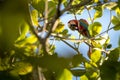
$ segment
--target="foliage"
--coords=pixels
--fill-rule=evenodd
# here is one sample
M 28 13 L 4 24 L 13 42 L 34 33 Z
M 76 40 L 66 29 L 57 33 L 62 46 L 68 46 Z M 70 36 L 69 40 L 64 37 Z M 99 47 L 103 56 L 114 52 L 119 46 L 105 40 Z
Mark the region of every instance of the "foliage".
M 119 80 L 120 78 L 120 39 L 119 37 L 118 43 L 118 47 L 111 49 L 112 44 L 109 43 L 110 39 L 108 33 L 111 29 L 115 29 L 113 30 L 118 31 L 120 30 L 120 2 L 119 0 L 115 2 L 111 2 L 108 0 L 53 0 L 0 0 L 0 80 L 41 80 L 40 78 L 48 80 L 72 80 L 72 76 L 80 77 L 80 80 Z M 69 30 L 65 28 L 65 24 L 63 24 L 61 17 L 63 14 L 68 15 L 66 14 L 71 14 L 75 16 L 75 20 L 76 19 L 76 15 L 84 14 L 84 10 L 88 10 L 89 17 L 91 22 L 89 26 L 89 32 L 91 36 L 89 39 L 84 37 L 75 38 L 71 38 L 72 34 L 69 34 Z M 56 41 L 61 41 L 63 42 L 75 51 L 76 51 L 76 55 L 72 56 L 73 57 L 67 58 L 59 57 L 55 51 L 57 46 L 53 43 Z M 110 21 L 114 26 L 110 28 L 109 24 L 107 29 L 106 31 L 101 33 L 102 27 L 107 27 L 107 26 L 102 26 L 100 22 L 95 21 L 100 18 L 104 15 L 103 12 L 106 8 L 107 9 L 111 12 L 112 11 L 116 13 L 116 15 L 110 15 L 111 20 Z M 80 47 L 82 42 L 86 43 L 89 47 L 88 54 L 89 59 L 88 59 L 82 55 L 82 54 L 79 50 Z M 91 11 L 94 10 L 95 12 L 94 16 L 91 16 L 90 11 Z M 67 40 L 70 40 L 71 42 L 67 42 Z M 101 35 L 105 33 L 107 34 L 105 35 Z M 73 43 L 74 45 L 70 44 Z M 69 51 L 68 53 L 65 54 L 69 54 Z

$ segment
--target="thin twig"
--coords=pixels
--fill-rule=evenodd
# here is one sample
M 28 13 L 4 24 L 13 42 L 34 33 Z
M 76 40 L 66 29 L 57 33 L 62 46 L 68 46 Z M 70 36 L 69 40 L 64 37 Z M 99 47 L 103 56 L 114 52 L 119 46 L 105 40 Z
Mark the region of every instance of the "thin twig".
M 81 54 L 78 50 L 78 49 L 74 47 L 64 40 L 62 38 L 61 41 L 62 41 L 66 44 L 73 49 L 79 54 Z
M 85 7 L 86 9 L 90 18 L 91 23 L 93 23 L 93 20 L 89 10 L 86 5 Z
M 48 22 L 47 18 L 48 20 L 48 0 L 45 0 L 45 15 L 44 19 L 45 17 L 44 23 L 43 32 L 45 30 Z
M 111 23 L 112 13 L 110 9 L 110 21 L 108 25 L 108 29 L 106 30 L 109 30 Z M 108 34 L 108 31 L 107 32 Z

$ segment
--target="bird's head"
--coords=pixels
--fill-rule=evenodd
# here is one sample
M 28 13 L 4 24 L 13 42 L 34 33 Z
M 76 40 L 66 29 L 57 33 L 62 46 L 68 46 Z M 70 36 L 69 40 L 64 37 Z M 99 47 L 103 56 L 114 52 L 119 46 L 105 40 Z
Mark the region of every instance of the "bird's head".
M 72 30 L 77 30 L 78 28 L 78 21 L 76 20 L 70 20 L 68 23 L 68 27 Z

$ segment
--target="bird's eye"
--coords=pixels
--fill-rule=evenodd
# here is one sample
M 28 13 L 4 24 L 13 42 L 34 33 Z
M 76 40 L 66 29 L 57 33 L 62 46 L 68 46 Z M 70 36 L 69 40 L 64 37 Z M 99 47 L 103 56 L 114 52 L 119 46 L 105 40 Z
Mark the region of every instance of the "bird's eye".
M 75 24 L 71 24 L 72 27 L 76 27 L 78 25 Z
M 69 28 L 72 30 L 76 30 L 77 25 L 73 24 L 69 24 Z

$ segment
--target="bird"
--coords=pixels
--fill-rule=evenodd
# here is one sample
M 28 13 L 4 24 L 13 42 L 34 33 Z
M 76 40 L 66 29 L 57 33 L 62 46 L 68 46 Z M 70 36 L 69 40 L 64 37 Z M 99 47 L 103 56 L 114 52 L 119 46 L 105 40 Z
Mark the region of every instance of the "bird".
M 91 38 L 91 36 L 88 29 L 89 25 L 87 21 L 84 19 L 77 20 L 73 19 L 74 20 L 70 20 L 68 23 L 68 27 L 72 30 L 74 30 L 72 31 L 76 30 L 85 37 L 89 39 Z M 92 44 L 91 45 L 91 46 L 87 44 L 89 43 L 85 42 L 89 47 L 88 54 L 89 59 L 92 52 L 92 46 L 91 48 Z M 91 39 L 91 41 L 92 41 L 92 40 Z
M 89 26 L 88 22 L 84 19 L 77 20 L 73 19 L 74 20 L 70 20 L 68 23 L 68 27 L 72 30 L 74 30 L 72 31 L 76 30 L 85 37 L 90 38 L 91 37 L 89 32 L 88 27 Z

